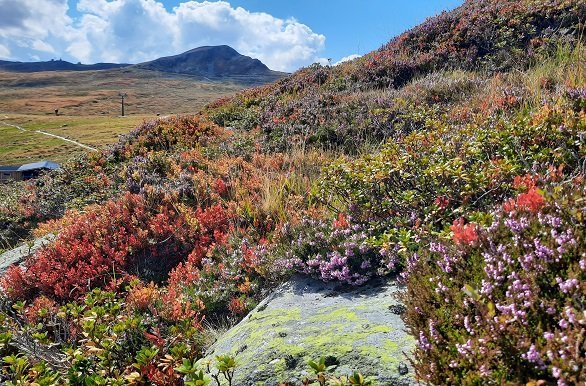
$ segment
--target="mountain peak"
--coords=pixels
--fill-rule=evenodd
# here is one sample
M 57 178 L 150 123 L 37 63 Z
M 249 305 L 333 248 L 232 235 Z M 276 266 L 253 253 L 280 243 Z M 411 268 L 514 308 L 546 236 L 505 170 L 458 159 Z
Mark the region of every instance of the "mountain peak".
M 231 47 L 226 45 L 220 45 L 218 46 L 204 46 L 192 49 L 181 54 L 161 58 L 148 62 L 137 64 L 136 67 L 144 69 L 175 73 L 194 75 L 210 78 L 220 78 L 236 76 L 263 75 L 274 75 L 277 73 L 272 71 L 258 59 L 254 59 L 239 53 Z

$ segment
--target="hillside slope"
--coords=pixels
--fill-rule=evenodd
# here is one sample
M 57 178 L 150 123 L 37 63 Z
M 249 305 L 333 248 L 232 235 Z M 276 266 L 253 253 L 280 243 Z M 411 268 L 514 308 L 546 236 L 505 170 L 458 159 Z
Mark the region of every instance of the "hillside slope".
M 5 355 L 23 353 L 30 377 L 53 377 L 67 383 L 130 383 L 181 384 L 186 380 L 205 384 L 214 376 L 230 382 L 235 371 L 250 369 L 248 345 L 215 358 L 216 368 L 201 360 L 225 320 L 235 324 L 275 287 L 296 272 L 339 284 L 336 291 L 362 285 L 378 277 L 397 277 L 405 287 L 403 320 L 417 345 L 400 360 L 412 362 L 418 381 L 431 384 L 578 384 L 586 378 L 585 344 L 586 242 L 586 142 L 586 61 L 584 42 L 585 3 L 577 0 L 469 0 L 456 10 L 434 17 L 367 56 L 335 67 L 311 66 L 268 86 L 251 89 L 213 103 L 196 115 L 145 122 L 107 151 L 79 158 L 38 182 L 2 187 L 0 236 L 10 244 L 16 235 L 58 233 L 57 239 L 28 260 L 24 270 L 13 266 L 2 279 L 3 378 L 16 379 L 19 375 Z M 328 343 L 345 329 L 344 323 L 334 320 L 331 329 L 312 328 L 312 353 L 294 345 L 288 357 L 266 365 L 295 368 L 309 357 L 316 359 L 305 374 L 286 374 L 295 383 L 326 382 L 348 385 L 349 368 L 371 377 L 373 370 L 348 361 L 325 371 L 337 358 L 329 358 Z M 21 348 L 25 339 L 39 339 L 44 357 Z M 276 320 L 263 322 L 263 328 L 279 328 L 287 317 L 269 314 Z M 250 335 L 262 338 L 287 332 L 269 330 Z M 352 375 L 352 384 L 368 384 L 359 373 Z M 48 363 L 34 370 L 29 363 Z M 389 338 L 383 325 L 381 338 Z
M 441 88 L 430 91 L 441 95 L 429 95 L 425 98 L 438 98 L 438 102 L 457 102 L 474 94 L 481 81 L 479 77 L 460 72 L 459 79 L 450 79 L 441 72 L 458 70 L 492 74 L 525 69 L 538 63 L 544 57 L 566 44 L 573 45 L 583 34 L 580 29 L 586 14 L 586 3 L 574 0 L 543 1 L 539 0 L 513 1 L 467 1 L 452 12 L 445 12 L 402 34 L 379 49 L 360 58 L 334 67 L 315 65 L 303 69 L 271 86 L 251 90 L 224 102 L 223 107 L 215 103 L 210 111 L 212 120 L 218 124 L 245 129 L 258 126 L 262 129 L 266 145 L 274 149 L 283 150 L 310 144 L 327 147 L 343 147 L 353 152 L 367 138 L 378 141 L 392 136 L 406 110 L 415 108 L 419 102 L 430 103 L 434 100 L 417 101 L 411 89 L 398 99 L 406 101 L 407 106 L 391 102 L 404 86 L 431 73 L 437 74 L 437 83 L 454 83 L 456 93 L 443 96 Z M 403 122 L 407 127 L 421 124 L 417 122 Z M 509 90 L 513 97 L 522 90 Z

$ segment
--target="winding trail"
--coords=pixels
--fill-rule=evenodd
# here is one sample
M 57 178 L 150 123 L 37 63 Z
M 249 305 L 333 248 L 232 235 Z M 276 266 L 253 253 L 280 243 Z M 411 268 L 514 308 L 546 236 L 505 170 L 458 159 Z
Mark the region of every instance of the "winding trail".
M 29 130 L 17 125 L 10 124 L 3 121 L 0 121 L 2 125 L 16 128 L 23 132 L 32 132 L 41 134 L 47 136 L 53 137 L 73 144 L 84 149 L 92 151 L 98 151 L 97 149 L 92 147 L 70 139 L 54 134 L 50 133 L 40 130 Z

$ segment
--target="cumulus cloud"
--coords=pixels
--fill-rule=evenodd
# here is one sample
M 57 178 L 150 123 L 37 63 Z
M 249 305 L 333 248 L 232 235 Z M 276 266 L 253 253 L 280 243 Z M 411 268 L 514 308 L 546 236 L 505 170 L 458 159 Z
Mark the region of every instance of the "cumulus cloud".
M 357 54 L 353 54 L 342 58 L 337 62 L 333 65 L 337 65 L 360 57 L 362 56 Z
M 0 0 L 0 9 L 11 9 L 10 14 L 0 14 L 0 43 L 14 56 L 62 53 L 67 57 L 87 63 L 103 61 L 136 63 L 182 52 L 199 46 L 228 44 L 243 54 L 259 59 L 274 70 L 291 71 L 320 60 L 319 53 L 324 49 L 325 37 L 312 31 L 309 27 L 294 19 L 280 19 L 266 13 L 252 12 L 240 7 L 232 7 L 228 1 L 185 1 L 169 11 L 157 0 L 78 0 L 77 11 L 82 15 L 73 21 L 68 15 L 67 0 Z
M 74 39 L 76 34 L 72 24 L 72 20 L 67 14 L 68 7 L 67 0 L 0 0 L 0 43 L 3 47 L 3 56 L 24 60 L 30 60 L 35 58 L 40 52 L 51 53 L 62 50 Z
M 37 51 L 41 51 L 50 53 L 54 53 L 55 49 L 48 43 L 44 41 L 37 39 L 33 41 L 32 40 L 31 47 L 32 48 Z

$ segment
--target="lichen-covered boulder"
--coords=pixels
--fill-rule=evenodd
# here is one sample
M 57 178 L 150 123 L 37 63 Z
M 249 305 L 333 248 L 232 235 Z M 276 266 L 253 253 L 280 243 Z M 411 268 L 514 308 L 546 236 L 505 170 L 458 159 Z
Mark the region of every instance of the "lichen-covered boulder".
M 208 357 L 212 358 L 217 355 L 228 354 L 235 356 L 237 364 L 234 384 L 241 386 L 264 385 L 278 385 L 281 381 L 299 385 L 308 371 L 307 361 L 326 357 L 338 366 L 334 372 L 339 375 L 348 374 L 355 370 L 378 379 L 376 385 L 410 385 L 415 383 L 406 355 L 413 349 L 414 339 L 406 331 L 400 315 L 404 309 L 397 296 L 401 289 L 393 279 L 381 280 L 359 288 L 343 286 L 336 283 L 324 283 L 310 278 L 296 277 L 278 289 L 260 304 L 242 321 L 222 336 L 209 350 Z

